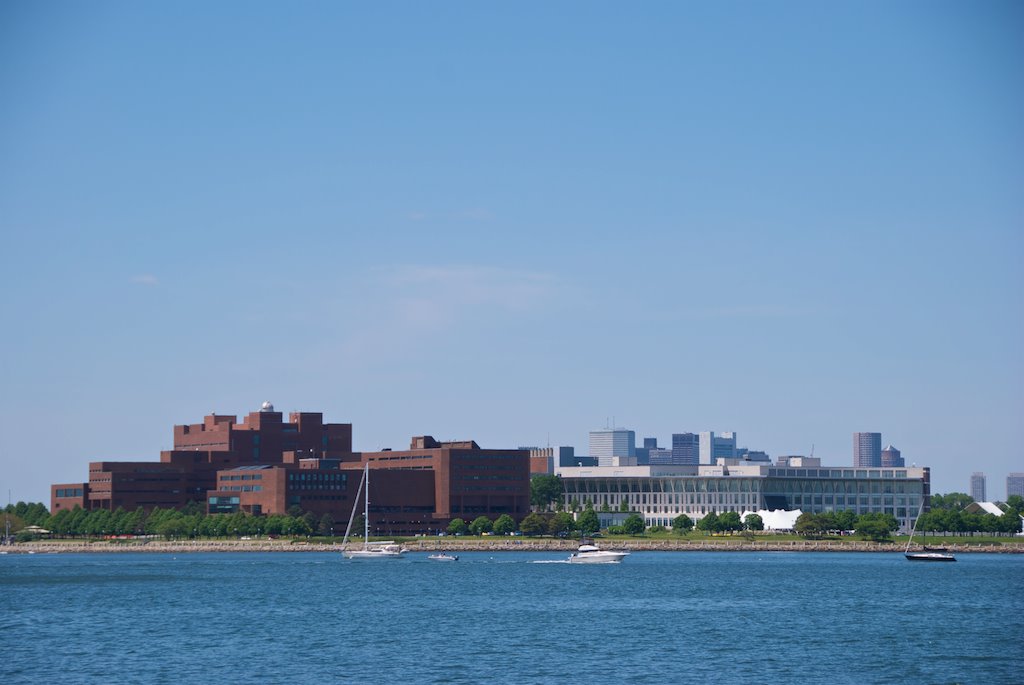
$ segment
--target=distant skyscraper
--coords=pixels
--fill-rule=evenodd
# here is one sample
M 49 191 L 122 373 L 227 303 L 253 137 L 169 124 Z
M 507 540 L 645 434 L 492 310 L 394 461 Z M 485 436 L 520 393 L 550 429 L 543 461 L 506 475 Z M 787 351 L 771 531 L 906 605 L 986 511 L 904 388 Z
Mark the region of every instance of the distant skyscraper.
M 1009 473 L 1006 479 L 1006 488 L 1007 498 L 1013 495 L 1024 496 L 1024 473 L 1018 473 Z
M 881 457 L 881 433 L 876 433 L 861 432 L 853 434 L 853 467 L 865 468 L 878 467 L 882 466 Z
M 599 464 L 610 463 L 611 457 L 628 457 L 636 459 L 635 431 L 623 429 L 603 429 L 589 432 L 589 444 L 590 456 L 597 458 Z
M 673 456 L 672 450 L 664 448 L 654 448 L 649 450 L 649 465 L 670 465 L 676 463 Z
M 986 492 L 986 477 L 984 473 L 980 472 L 975 472 L 971 474 L 970 481 L 970 496 L 977 502 L 983 502 L 987 501 Z
M 736 458 L 736 432 L 730 432 L 716 433 L 714 432 L 703 432 L 699 433 L 700 464 L 716 464 L 718 458 Z
M 881 453 L 881 467 L 904 467 L 905 465 L 900 450 L 889 444 Z
M 763 451 L 755 450 L 750 450 L 746 448 L 741 448 L 737 450 L 737 458 L 745 461 L 769 463 L 771 460 L 770 455 Z
M 675 464 L 690 465 L 697 465 L 700 461 L 700 440 L 697 434 L 690 433 L 672 434 L 671 463 Z
M 657 438 L 645 437 L 643 440 L 643 447 L 635 447 L 635 453 L 638 465 L 646 465 L 650 464 L 650 451 L 658 449 Z

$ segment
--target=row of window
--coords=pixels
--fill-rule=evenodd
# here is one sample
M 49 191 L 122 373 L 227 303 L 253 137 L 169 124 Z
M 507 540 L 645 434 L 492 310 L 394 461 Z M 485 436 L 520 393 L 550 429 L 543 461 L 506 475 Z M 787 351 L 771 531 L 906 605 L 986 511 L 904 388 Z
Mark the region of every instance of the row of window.
M 292 472 L 288 474 L 288 481 L 316 481 L 343 482 L 347 482 L 347 474 L 342 473 L 300 472 L 296 473 Z
M 238 485 L 231 486 L 224 486 L 219 489 L 224 491 L 245 492 L 261 492 L 263 488 L 260 484 L 255 486 L 249 485 L 240 486 Z
M 220 479 L 223 481 L 237 481 L 258 480 L 262 480 L 262 474 L 244 474 L 242 475 L 222 475 Z
M 920 492 L 922 488 L 922 483 L 914 481 L 864 481 L 798 480 L 794 479 L 780 480 L 772 480 L 765 484 L 763 489 L 766 494 L 799 493 L 816 493 L 881 494 L 903 494 L 907 492 Z
M 69 488 L 65 489 L 56 489 L 56 498 L 71 497 L 80 497 L 84 496 L 84 488 Z
M 827 478 L 890 479 L 894 478 L 903 479 L 908 478 L 906 470 L 879 470 L 857 469 L 819 469 L 811 468 L 807 469 L 781 468 L 769 468 L 768 477 L 796 477 Z

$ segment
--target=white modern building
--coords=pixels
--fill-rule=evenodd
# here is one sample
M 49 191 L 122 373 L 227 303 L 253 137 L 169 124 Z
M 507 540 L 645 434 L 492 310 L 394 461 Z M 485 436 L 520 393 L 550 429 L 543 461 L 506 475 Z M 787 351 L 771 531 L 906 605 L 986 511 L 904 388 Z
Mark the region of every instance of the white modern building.
M 808 459 L 814 465 L 776 466 L 753 463 L 686 466 L 666 465 L 603 467 L 574 467 L 556 469 L 564 484 L 566 505 L 584 509 L 588 503 L 600 511 L 618 511 L 623 505 L 643 515 L 648 525 L 670 526 L 673 519 L 682 513 L 697 521 L 712 510 L 716 513 L 799 509 L 805 512 L 851 511 L 857 514 L 873 512 L 890 513 L 900 522 L 901 529 L 908 530 L 913 526 L 923 498 L 930 494 L 930 472 L 928 468 L 867 469 L 821 466 Z
M 617 428 L 592 431 L 589 434 L 589 456 L 597 459 L 599 464 L 611 465 L 611 457 L 636 458 L 635 431 Z
M 716 464 L 719 458 L 731 459 L 736 457 L 737 450 L 736 433 L 732 432 L 717 433 L 713 432 L 700 432 L 699 438 L 700 464 L 706 464 L 711 465 Z

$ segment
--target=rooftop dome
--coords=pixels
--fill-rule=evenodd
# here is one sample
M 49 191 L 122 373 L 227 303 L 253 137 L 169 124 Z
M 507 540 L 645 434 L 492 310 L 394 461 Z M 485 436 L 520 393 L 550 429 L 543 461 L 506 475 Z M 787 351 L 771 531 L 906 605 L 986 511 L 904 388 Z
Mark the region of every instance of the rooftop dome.
M 262 403 L 260 411 L 263 412 L 274 412 L 274 408 L 271 402 L 267 401 Z

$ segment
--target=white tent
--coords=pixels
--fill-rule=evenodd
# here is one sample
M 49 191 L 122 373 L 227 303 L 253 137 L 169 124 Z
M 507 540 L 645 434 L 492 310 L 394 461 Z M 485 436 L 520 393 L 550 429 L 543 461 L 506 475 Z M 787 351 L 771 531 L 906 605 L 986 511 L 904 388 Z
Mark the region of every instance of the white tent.
M 795 510 L 783 510 L 759 510 L 755 512 L 745 511 L 741 516 L 741 520 L 745 518 L 748 514 L 755 513 L 760 516 L 764 524 L 764 529 L 771 531 L 790 531 L 794 528 L 796 521 L 803 512 L 799 509 Z

